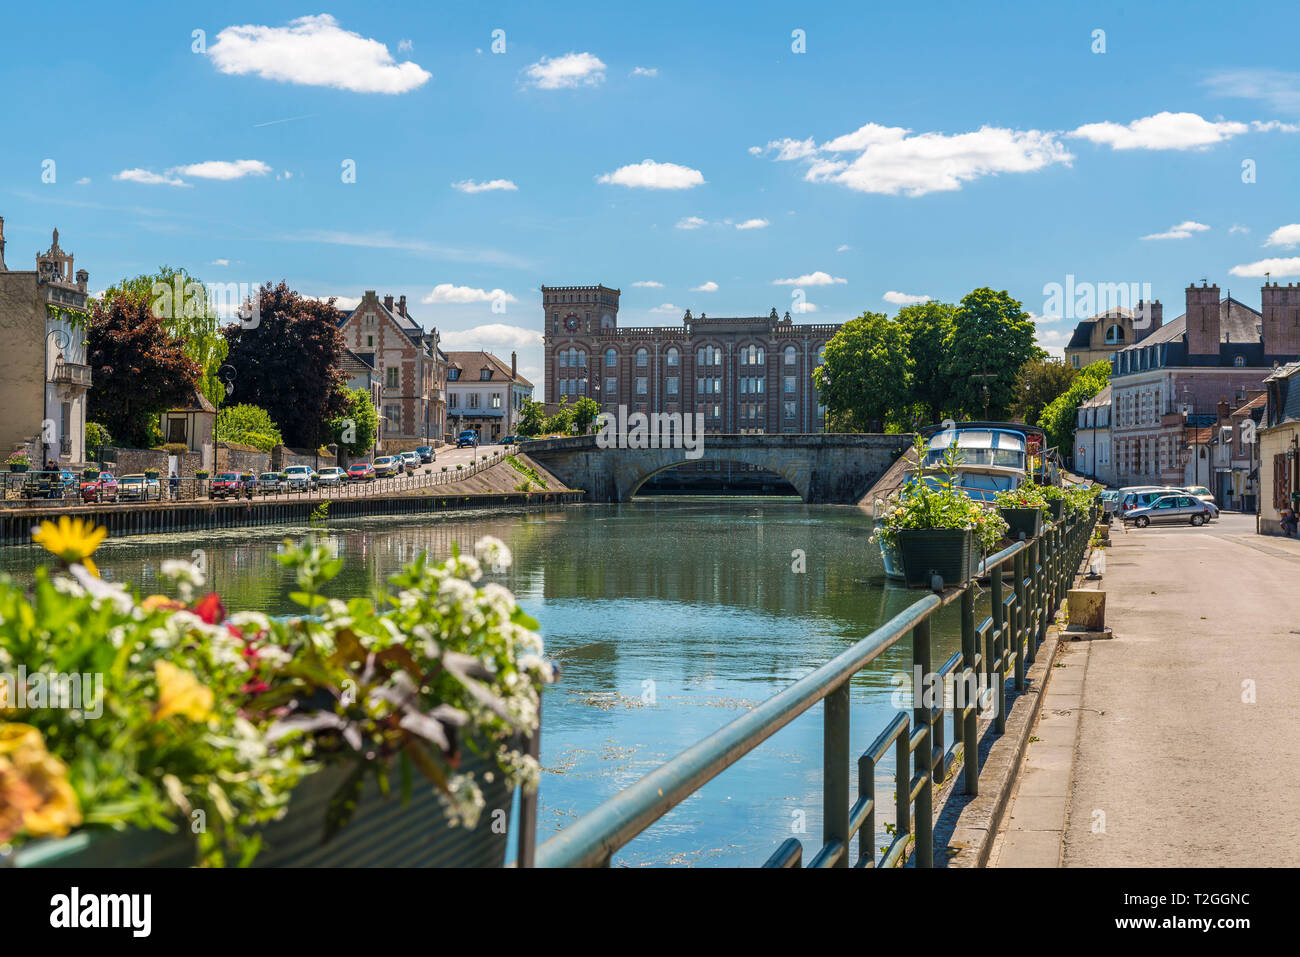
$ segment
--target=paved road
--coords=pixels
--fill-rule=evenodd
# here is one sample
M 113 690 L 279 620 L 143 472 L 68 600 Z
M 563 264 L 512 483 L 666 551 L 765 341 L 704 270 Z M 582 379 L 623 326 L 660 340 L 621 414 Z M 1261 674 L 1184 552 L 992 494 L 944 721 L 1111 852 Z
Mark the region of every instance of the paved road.
M 1123 531 L 1116 524 L 1104 582 L 1114 640 L 1064 645 L 1049 691 L 997 856 L 999 866 L 1300 866 L 1300 806 L 1295 789 L 1300 746 L 1300 542 L 1254 535 L 1254 516 L 1226 513 L 1220 521 L 1200 530 L 1182 526 Z

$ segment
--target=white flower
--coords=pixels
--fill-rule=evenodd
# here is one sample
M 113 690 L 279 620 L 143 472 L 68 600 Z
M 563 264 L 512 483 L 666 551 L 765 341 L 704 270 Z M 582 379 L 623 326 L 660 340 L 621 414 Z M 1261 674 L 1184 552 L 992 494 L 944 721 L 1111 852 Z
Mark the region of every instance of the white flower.
M 476 826 L 480 815 L 485 805 L 485 800 L 481 791 L 471 775 L 462 774 L 451 777 L 448 781 L 449 795 L 438 792 L 444 809 L 454 825 L 472 829 Z
M 490 536 L 485 536 L 476 542 L 474 548 L 477 559 L 492 572 L 500 572 L 509 568 L 512 563 L 512 556 L 508 547 L 497 538 Z

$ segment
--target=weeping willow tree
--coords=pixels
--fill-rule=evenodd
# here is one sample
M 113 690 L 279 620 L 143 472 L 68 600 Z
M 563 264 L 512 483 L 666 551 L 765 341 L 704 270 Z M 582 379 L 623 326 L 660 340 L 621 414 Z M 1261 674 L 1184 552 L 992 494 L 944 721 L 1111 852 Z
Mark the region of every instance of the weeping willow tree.
M 155 274 L 144 274 L 122 281 L 106 290 L 102 299 L 109 302 L 120 292 L 146 301 L 169 335 L 181 341 L 185 356 L 197 363 L 201 371 L 196 386 L 215 407 L 220 407 L 226 396 L 226 388 L 217 373 L 228 355 L 229 345 L 220 330 L 220 319 L 214 306 L 209 300 L 206 286 L 182 267 L 162 265 Z

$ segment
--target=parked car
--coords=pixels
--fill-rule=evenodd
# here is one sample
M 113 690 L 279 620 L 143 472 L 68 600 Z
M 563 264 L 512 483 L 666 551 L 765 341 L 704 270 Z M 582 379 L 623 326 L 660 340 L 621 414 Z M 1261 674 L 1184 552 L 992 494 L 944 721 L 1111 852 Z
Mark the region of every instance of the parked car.
M 379 478 L 396 476 L 402 470 L 404 466 L 400 459 L 395 456 L 383 456 L 374 459 L 373 464 L 374 475 Z
M 478 443 L 478 435 L 476 431 L 471 429 L 461 430 L 457 437 L 456 444 L 457 448 L 468 446 L 476 446 Z
M 420 456 L 421 463 L 430 463 L 436 461 L 436 451 L 430 446 L 425 445 L 417 447 L 414 451 Z
M 347 471 L 348 480 L 353 482 L 366 481 L 373 481 L 376 476 L 375 470 L 369 461 L 362 461 L 352 464 Z
M 287 466 L 284 471 L 288 484 L 288 489 L 292 491 L 309 490 L 313 489 L 317 483 L 317 473 L 310 466 L 302 465 Z
M 513 434 L 503 436 L 501 443 L 504 445 L 518 444 L 520 437 Z
M 415 451 L 405 451 L 397 454 L 404 464 L 404 467 L 408 473 L 413 473 L 422 463 L 421 457 Z
M 260 494 L 275 494 L 287 492 L 289 488 L 287 478 L 284 474 L 276 472 L 261 473 L 257 480 L 256 491 Z
M 1215 496 L 1209 489 L 1203 486 L 1189 486 L 1182 489 L 1187 493 L 1203 501 L 1215 503 Z
M 83 501 L 87 503 L 102 501 L 117 501 L 118 485 L 117 478 L 110 472 L 100 472 L 96 479 L 88 482 L 82 482 L 80 486 L 80 494 Z
M 1147 506 L 1134 509 L 1122 517 L 1123 521 L 1142 528 L 1155 523 L 1180 523 L 1189 522 L 1194 526 L 1200 526 L 1209 521 L 1211 516 L 1210 505 L 1187 493 L 1159 495 Z
M 345 483 L 348 479 L 348 474 L 342 468 L 336 467 L 328 467 L 317 472 L 317 483 L 318 487 L 338 487 Z
M 1115 512 L 1122 520 L 1135 509 L 1147 507 L 1156 499 L 1164 495 L 1182 493 L 1182 489 L 1173 487 L 1147 486 L 1136 486 L 1120 489 L 1119 504 Z
M 132 474 L 123 476 L 118 479 L 117 498 L 123 501 L 142 501 L 161 500 L 161 488 L 159 480 L 155 478 L 148 478 L 143 474 Z
M 1114 514 L 1118 505 L 1120 494 L 1118 490 L 1104 490 L 1099 497 L 1103 511 L 1103 517 L 1108 521 Z
M 238 497 L 244 494 L 249 488 L 250 476 L 246 479 L 238 473 L 232 472 L 225 472 L 214 475 L 209 484 L 209 498 L 224 499 L 230 497 Z

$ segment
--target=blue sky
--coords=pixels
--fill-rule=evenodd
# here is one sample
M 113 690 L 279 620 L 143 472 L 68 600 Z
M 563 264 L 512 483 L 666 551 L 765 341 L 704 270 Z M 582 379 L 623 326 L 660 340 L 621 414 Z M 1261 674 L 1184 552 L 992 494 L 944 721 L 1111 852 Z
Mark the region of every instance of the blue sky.
M 442 330 L 450 348 L 519 349 L 525 374 L 540 380 L 540 284 L 603 283 L 623 289 L 623 325 L 677 323 L 683 311 L 751 315 L 810 302 L 797 321 L 841 321 L 867 310 L 893 313 L 906 296 L 955 300 L 978 284 L 1008 289 L 1041 318 L 1049 282 L 1148 283 L 1170 319 L 1182 313 L 1183 287 L 1205 276 L 1254 306 L 1265 267 L 1281 282 L 1300 280 L 1300 72 L 1293 53 L 1297 15 L 1282 4 L 1233 9 L 1208 3 L 939 5 L 754 4 L 709 10 L 695 4 L 333 4 L 327 7 L 263 3 L 221 5 L 133 4 L 131 10 L 79 3 L 8 10 L 0 60 L 0 198 L 10 268 L 27 268 L 55 225 L 96 288 L 169 262 L 212 282 L 285 280 L 304 293 L 355 299 L 365 288 L 407 296 L 415 317 Z M 1039 341 L 1058 350 L 1074 318 L 1042 318 Z M 355 182 L 342 181 L 346 160 L 355 162 Z

